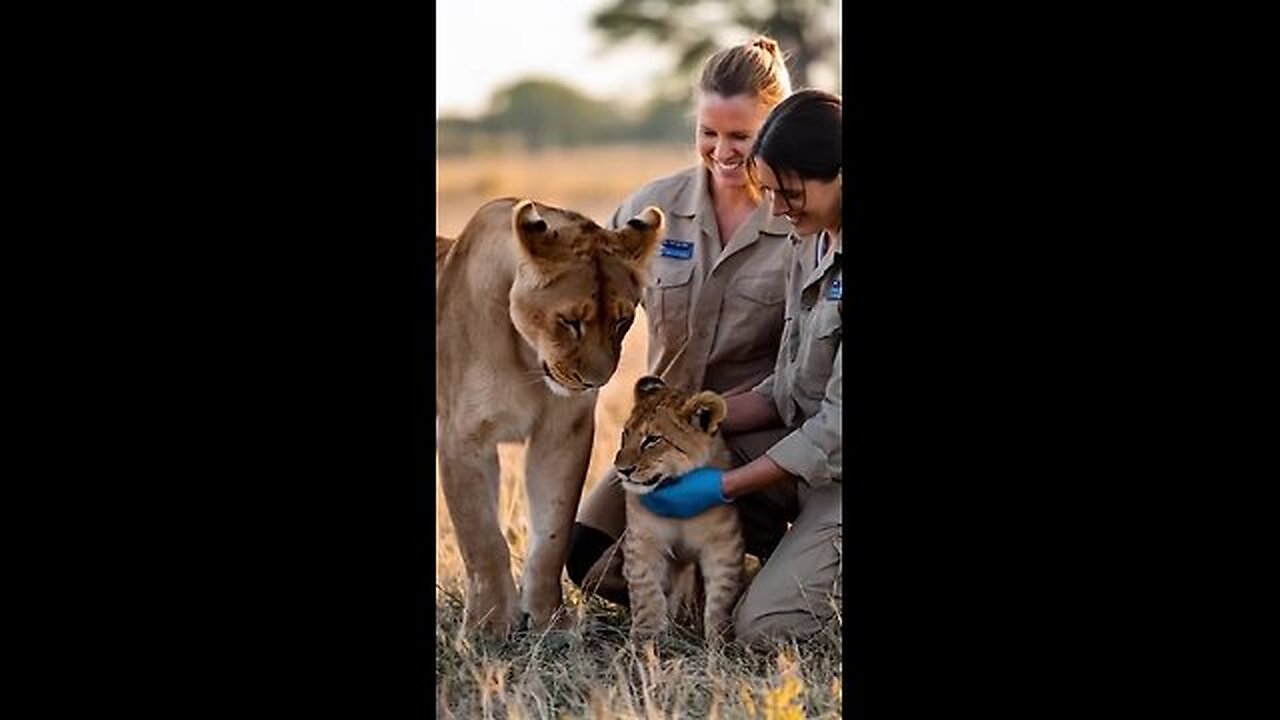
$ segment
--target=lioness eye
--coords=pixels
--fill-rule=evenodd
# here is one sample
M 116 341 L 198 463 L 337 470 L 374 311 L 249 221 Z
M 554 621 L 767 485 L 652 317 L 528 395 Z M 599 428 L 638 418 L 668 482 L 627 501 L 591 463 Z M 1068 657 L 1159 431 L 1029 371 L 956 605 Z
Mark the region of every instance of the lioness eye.
M 580 321 L 576 319 L 570 319 L 562 317 L 560 321 L 564 326 L 568 328 L 574 333 L 575 337 L 581 337 L 581 328 Z
M 657 436 L 651 435 L 647 435 L 641 444 L 641 449 L 647 449 L 652 446 L 657 444 L 657 443 L 661 438 Z

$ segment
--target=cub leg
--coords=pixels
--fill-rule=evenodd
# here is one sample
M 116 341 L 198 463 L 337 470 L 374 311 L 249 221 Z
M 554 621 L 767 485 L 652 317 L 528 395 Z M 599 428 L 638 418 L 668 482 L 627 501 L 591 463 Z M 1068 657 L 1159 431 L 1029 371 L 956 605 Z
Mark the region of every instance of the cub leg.
M 563 601 L 561 576 L 567 560 L 571 530 L 577 511 L 590 460 L 594 434 L 594 400 L 565 408 L 568 403 L 557 399 L 557 405 L 546 409 L 532 433 L 526 457 L 525 479 L 529 513 L 530 545 L 523 574 L 521 608 L 528 613 L 531 627 L 546 627 Z
M 701 574 L 696 563 L 677 564 L 672 562 L 672 571 L 671 590 L 667 593 L 670 618 L 675 624 L 701 630 L 702 612 L 704 605 Z
M 670 560 L 663 554 L 661 546 L 658 542 L 642 533 L 633 532 L 634 526 L 630 523 L 623 541 L 624 562 L 623 570 L 627 580 L 632 624 L 630 634 L 634 641 L 661 634 L 669 628 L 669 621 L 666 592 L 671 573 Z
M 468 453 L 459 441 L 453 440 L 445 433 L 439 448 L 440 459 L 439 466 L 440 480 L 467 575 L 466 627 L 480 629 L 492 635 L 504 637 L 509 633 L 517 613 L 517 597 L 510 566 L 510 550 L 500 528 L 498 514 L 499 482 L 499 463 L 495 445 L 488 445 L 480 453 Z
M 744 563 L 744 544 L 741 534 L 735 526 L 735 531 L 706 544 L 700 551 L 699 562 L 705 584 L 705 605 L 703 625 L 704 638 L 712 643 L 720 642 L 730 627 L 731 615 L 742 588 L 742 578 Z

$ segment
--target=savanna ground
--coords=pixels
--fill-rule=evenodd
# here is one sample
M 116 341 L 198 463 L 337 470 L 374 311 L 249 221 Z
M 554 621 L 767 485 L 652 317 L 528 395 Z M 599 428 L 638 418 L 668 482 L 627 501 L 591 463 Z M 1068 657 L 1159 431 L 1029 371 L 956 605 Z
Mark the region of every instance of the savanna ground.
M 635 647 L 628 640 L 629 617 L 626 610 L 594 598 L 587 599 L 565 580 L 566 611 L 574 621 L 568 631 L 521 634 L 509 642 L 495 643 L 461 632 L 464 571 L 442 492 L 436 483 L 436 707 L 438 716 L 461 718 L 824 718 L 841 716 L 842 668 L 839 627 L 801 644 L 784 644 L 767 651 L 747 651 L 732 645 L 713 652 L 691 633 L 677 632 L 665 643 Z M 648 181 L 691 165 L 694 159 L 689 148 L 642 146 L 509 153 L 438 160 L 438 233 L 455 237 L 475 210 L 486 201 L 507 195 L 527 197 L 580 212 L 604 225 L 620 200 Z M 618 373 L 602 391 L 596 413 L 596 430 L 587 492 L 612 461 L 631 402 L 633 382 L 645 371 L 646 324 L 637 321 L 627 336 Z M 524 445 L 504 445 L 498 449 L 502 466 L 500 516 L 513 556 L 514 572 L 518 578 L 528 544 L 523 481 Z

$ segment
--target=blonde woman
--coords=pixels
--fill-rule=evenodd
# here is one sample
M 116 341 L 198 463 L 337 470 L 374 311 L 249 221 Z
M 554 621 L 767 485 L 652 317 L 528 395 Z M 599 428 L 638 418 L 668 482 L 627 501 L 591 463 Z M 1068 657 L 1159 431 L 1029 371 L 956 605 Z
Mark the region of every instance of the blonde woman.
M 667 384 L 691 390 L 709 389 L 730 396 L 753 388 L 773 371 L 783 327 L 787 266 L 792 254 L 790 222 L 774 216 L 747 174 L 748 158 L 757 133 L 770 111 L 790 94 L 790 80 L 779 45 L 771 38 L 757 35 L 752 41 L 717 52 L 705 62 L 696 88 L 695 143 L 700 163 L 684 171 L 649 183 L 621 203 L 610 223 L 615 228 L 647 205 L 658 205 L 666 214 L 667 228 L 642 301 L 648 321 L 648 373 L 662 377 Z M 583 501 L 573 532 L 567 565 L 569 577 L 583 589 L 619 603 L 627 603 L 627 588 L 621 572 L 621 553 L 616 544 L 625 527 L 624 493 L 611 470 Z M 794 497 L 759 492 L 752 503 L 740 505 L 749 553 L 766 558 L 786 530 L 785 516 L 794 510 Z M 739 463 L 759 456 L 787 433 L 781 428 L 769 428 L 725 438 Z

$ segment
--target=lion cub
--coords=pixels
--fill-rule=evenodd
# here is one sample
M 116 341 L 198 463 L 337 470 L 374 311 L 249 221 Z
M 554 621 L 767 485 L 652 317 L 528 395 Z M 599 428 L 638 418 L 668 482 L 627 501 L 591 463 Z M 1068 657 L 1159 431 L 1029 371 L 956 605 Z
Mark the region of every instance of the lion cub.
M 640 377 L 635 386 L 635 406 L 624 427 L 621 447 L 614 461 L 626 494 L 626 531 L 623 542 L 623 571 L 629 587 L 633 637 L 644 637 L 664 632 L 678 609 L 671 594 L 679 576 L 692 571 L 695 563 L 704 580 L 703 634 L 710 641 L 718 640 L 727 628 L 732 610 L 741 590 L 744 561 L 744 544 L 737 508 L 724 504 L 688 520 L 654 515 L 638 500 L 667 480 L 706 465 L 728 470 L 731 456 L 717 430 L 727 411 L 723 398 L 710 390 L 693 394 L 666 386 L 659 377 Z

